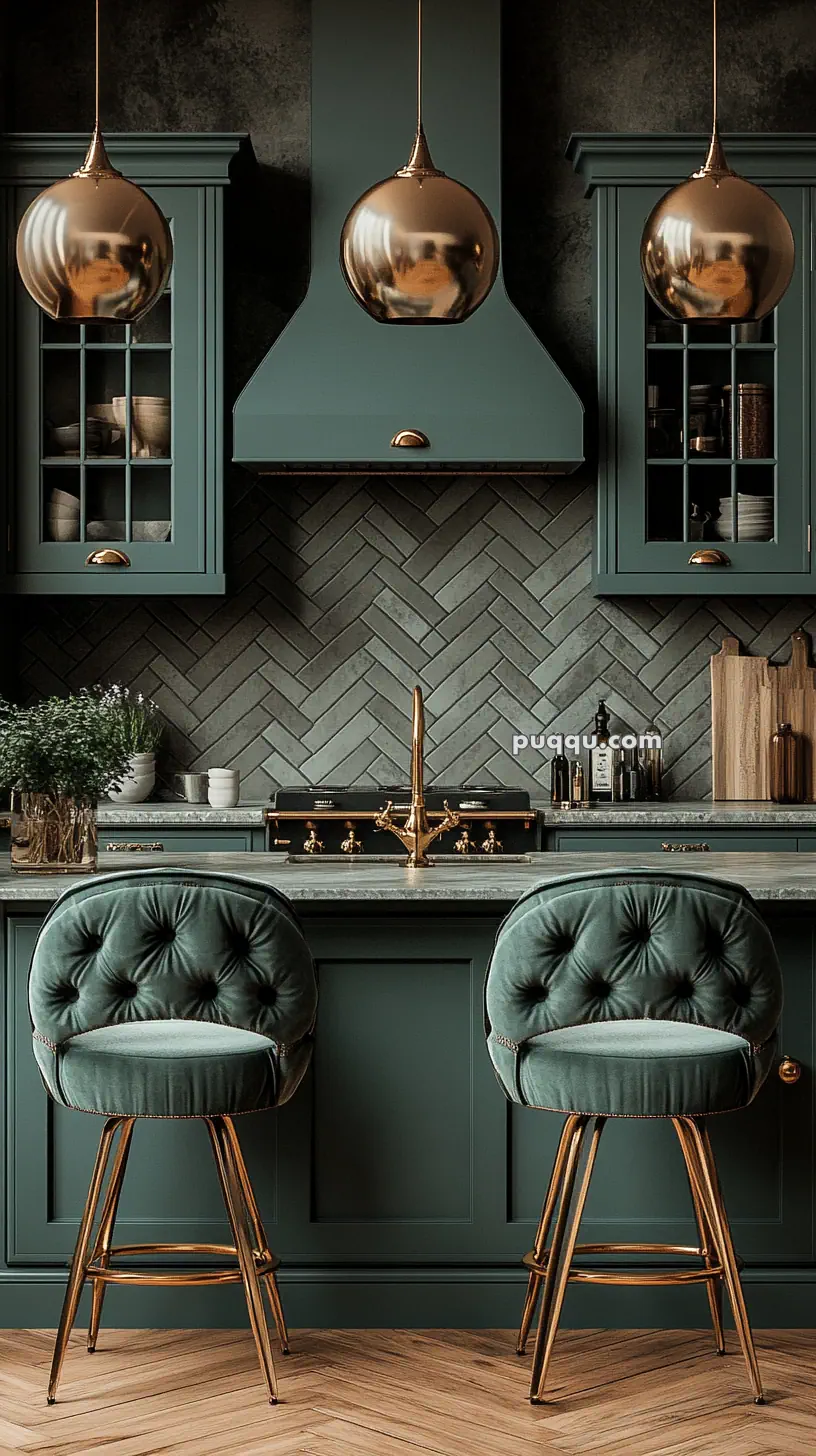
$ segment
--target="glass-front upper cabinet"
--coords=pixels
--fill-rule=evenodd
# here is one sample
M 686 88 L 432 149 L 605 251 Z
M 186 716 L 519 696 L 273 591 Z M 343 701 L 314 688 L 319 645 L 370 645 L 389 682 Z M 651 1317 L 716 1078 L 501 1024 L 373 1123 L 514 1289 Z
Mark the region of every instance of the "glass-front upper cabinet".
M 673 593 L 714 595 L 811 590 L 810 289 L 811 180 L 816 184 L 816 147 L 799 148 L 792 138 L 735 138 L 725 143 L 733 168 L 767 187 L 790 221 L 797 247 L 793 282 L 776 310 L 759 324 L 677 323 L 666 317 L 647 295 L 640 272 L 640 239 L 648 214 L 667 188 L 698 167 L 705 148 L 701 138 L 573 138 L 571 156 L 594 196 L 597 321 L 599 353 L 599 503 L 594 585 L 599 594 Z
M 24 592 L 139 593 L 219 592 L 224 589 L 222 550 L 222 199 L 228 164 L 240 137 L 109 137 L 110 160 L 149 192 L 168 219 L 173 237 L 174 263 L 168 288 L 145 318 L 134 324 L 54 322 L 36 306 L 14 275 L 6 302 L 13 322 L 8 359 L 10 395 L 6 498 L 8 562 L 5 589 Z M 6 167 L 15 180 L 6 187 L 8 231 L 12 239 L 23 211 L 41 188 L 76 166 L 71 141 L 81 162 L 81 139 L 13 138 L 6 145 Z

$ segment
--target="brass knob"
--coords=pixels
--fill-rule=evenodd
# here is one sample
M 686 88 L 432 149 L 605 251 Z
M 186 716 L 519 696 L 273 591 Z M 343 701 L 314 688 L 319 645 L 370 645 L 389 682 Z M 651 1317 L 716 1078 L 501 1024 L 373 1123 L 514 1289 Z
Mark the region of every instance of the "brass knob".
M 802 1064 L 786 1055 L 785 1055 L 779 1065 L 778 1074 L 781 1080 L 787 1085 L 793 1085 L 800 1079 L 802 1072 Z
M 415 429 L 404 429 L 397 432 L 393 437 L 390 443 L 392 448 L 416 448 L 422 449 L 430 447 L 430 440 L 423 432 Z
M 318 854 L 323 852 L 324 848 L 324 843 L 317 838 L 316 826 L 311 821 L 307 821 L 306 827 L 309 832 L 306 840 L 303 845 L 304 852 L 308 854 Z
M 351 821 L 346 821 L 345 826 L 347 832 L 347 836 L 341 843 L 341 851 L 345 854 L 349 855 L 358 854 L 363 852 L 363 846 L 362 841 L 358 838 L 355 824 Z
M 85 566 L 110 566 L 127 567 L 131 565 L 130 558 L 123 552 L 115 548 L 103 548 L 91 552 L 86 559 Z
M 496 838 L 495 828 L 490 821 L 486 821 L 485 826 L 488 832 L 486 839 L 482 842 L 481 849 L 484 854 L 500 854 L 503 850 L 503 844 Z
M 466 855 L 475 851 L 477 847 L 470 837 L 470 825 L 463 825 L 461 835 L 456 841 L 454 845 L 455 852 L 462 855 Z
M 727 555 L 719 549 L 713 548 L 699 548 L 693 552 L 689 559 L 688 565 L 721 566 L 727 566 L 731 564 Z
M 291 846 L 291 839 L 274 838 L 272 841 L 273 846 Z

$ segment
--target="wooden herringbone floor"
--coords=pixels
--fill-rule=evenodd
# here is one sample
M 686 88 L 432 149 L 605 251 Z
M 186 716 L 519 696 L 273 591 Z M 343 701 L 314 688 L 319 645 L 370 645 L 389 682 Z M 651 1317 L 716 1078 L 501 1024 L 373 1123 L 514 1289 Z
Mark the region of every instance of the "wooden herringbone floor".
M 57 1405 L 47 1408 L 44 1395 L 53 1335 L 47 1331 L 0 1332 L 0 1454 L 35 1452 L 58 1456 L 313 1456 L 410 1456 L 416 1452 L 466 1456 L 544 1456 L 550 1453 L 599 1453 L 603 1456 L 812 1456 L 816 1448 L 816 1331 L 760 1332 L 757 1341 L 769 1405 L 754 1407 L 733 1335 L 725 1360 L 710 1353 L 710 1335 L 693 1332 L 563 1331 L 552 1367 L 554 1404 L 532 1409 L 525 1400 L 528 1364 L 513 1355 L 513 1335 L 504 1331 L 391 1331 L 295 1331 L 292 1356 L 278 1361 L 282 1401 L 276 1408 L 266 1403 L 249 1334 L 242 1331 L 107 1331 L 95 1356 L 87 1356 L 80 1333 L 72 1339 Z

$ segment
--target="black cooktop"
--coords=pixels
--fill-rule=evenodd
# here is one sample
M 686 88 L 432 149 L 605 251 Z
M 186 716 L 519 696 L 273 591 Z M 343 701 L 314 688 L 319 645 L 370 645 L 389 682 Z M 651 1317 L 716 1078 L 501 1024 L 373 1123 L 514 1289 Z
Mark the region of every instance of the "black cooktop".
M 352 812 L 380 809 L 390 799 L 395 807 L 410 804 L 411 790 L 408 784 L 398 786 L 368 787 L 314 787 L 278 788 L 271 796 L 272 805 L 279 810 L 313 812 L 334 810 Z M 530 810 L 530 797 L 528 791 L 472 784 L 449 787 L 433 784 L 424 788 L 427 809 L 441 809 L 446 798 L 452 809 Z

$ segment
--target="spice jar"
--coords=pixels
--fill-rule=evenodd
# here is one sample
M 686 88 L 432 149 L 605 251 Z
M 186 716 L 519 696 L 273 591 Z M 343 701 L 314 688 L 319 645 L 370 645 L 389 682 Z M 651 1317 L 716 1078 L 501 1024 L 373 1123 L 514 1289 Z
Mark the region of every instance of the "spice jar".
M 721 451 L 722 433 L 722 387 L 716 384 L 705 383 L 689 385 L 688 422 L 689 437 L 688 446 L 690 454 L 718 455 Z
M 801 736 L 793 732 L 790 723 L 779 723 L 770 743 L 770 796 L 772 801 L 780 804 L 801 803 L 804 798 L 804 743 Z

